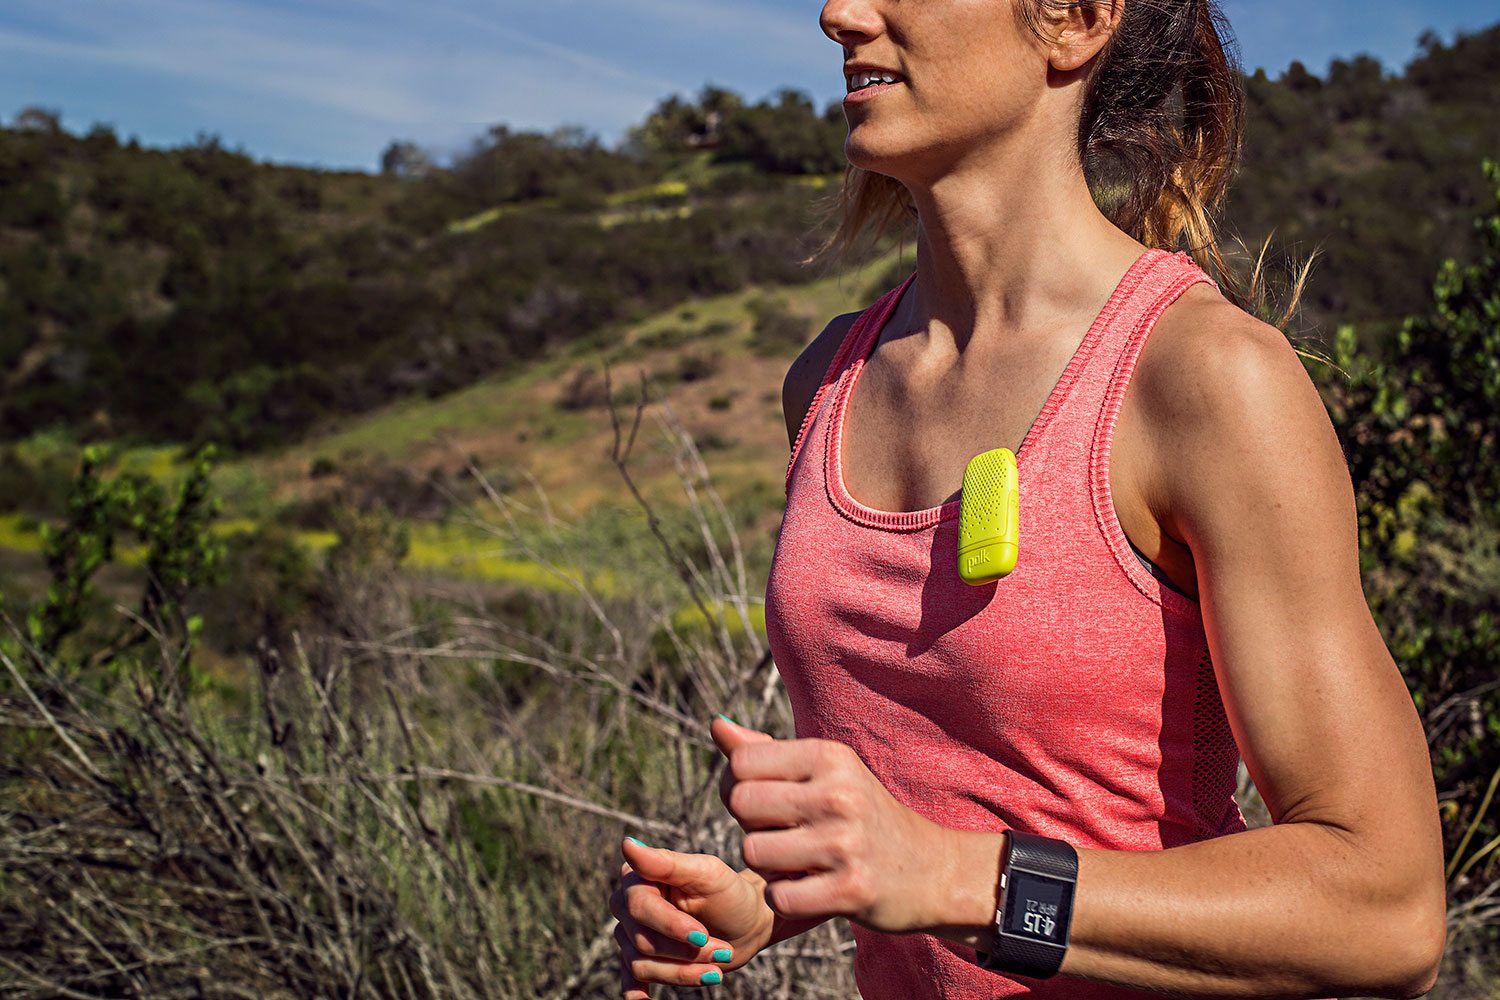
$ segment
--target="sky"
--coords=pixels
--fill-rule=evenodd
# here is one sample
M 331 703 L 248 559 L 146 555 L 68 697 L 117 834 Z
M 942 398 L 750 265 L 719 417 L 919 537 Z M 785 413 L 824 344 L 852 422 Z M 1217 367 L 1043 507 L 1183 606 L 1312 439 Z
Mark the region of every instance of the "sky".
M 60 110 L 65 128 L 81 133 L 99 122 L 151 146 L 177 146 L 208 134 L 261 160 L 371 170 L 391 140 L 415 141 L 445 160 L 493 125 L 544 130 L 576 124 L 612 144 L 670 94 L 693 95 L 709 82 L 757 100 L 788 86 L 808 92 L 821 106 L 843 95 L 840 52 L 817 28 L 817 0 L 3 0 L 0 4 L 0 121 L 9 124 L 24 106 Z M 1417 37 L 1430 28 L 1446 41 L 1500 20 L 1493 0 L 1223 0 L 1247 70 L 1263 67 L 1274 76 L 1295 59 L 1321 75 L 1331 59 L 1369 53 L 1396 72 L 1417 53 Z

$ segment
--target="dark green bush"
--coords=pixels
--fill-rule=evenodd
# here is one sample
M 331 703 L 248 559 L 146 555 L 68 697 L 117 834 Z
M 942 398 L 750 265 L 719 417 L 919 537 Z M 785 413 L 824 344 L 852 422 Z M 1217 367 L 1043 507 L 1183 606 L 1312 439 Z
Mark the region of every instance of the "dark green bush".
M 1433 285 L 1431 311 L 1405 320 L 1389 358 L 1379 361 L 1357 351 L 1352 329 L 1342 329 L 1333 354 L 1348 376 L 1330 375 L 1324 382 L 1330 412 L 1348 457 L 1356 491 L 1364 575 L 1369 602 L 1427 724 L 1438 788 L 1445 809 L 1445 834 L 1454 903 L 1460 909 L 1499 873 L 1500 813 L 1490 809 L 1484 794 L 1500 771 L 1500 600 L 1500 361 L 1500 165 L 1486 161 L 1483 169 L 1496 201 L 1475 226 L 1478 237 L 1471 264 L 1444 263 Z
M 753 324 L 750 339 L 751 348 L 756 354 L 764 356 L 784 356 L 797 353 L 811 339 L 813 320 L 807 316 L 791 312 L 784 301 L 778 298 L 760 298 L 750 302 Z

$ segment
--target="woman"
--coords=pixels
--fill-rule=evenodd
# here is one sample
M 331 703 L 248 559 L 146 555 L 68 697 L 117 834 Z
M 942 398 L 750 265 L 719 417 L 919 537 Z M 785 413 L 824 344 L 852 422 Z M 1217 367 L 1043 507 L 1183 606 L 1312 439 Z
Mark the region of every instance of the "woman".
M 720 718 L 711 733 L 729 759 L 723 799 L 745 831 L 742 873 L 715 859 L 626 843 L 623 887 L 614 896 L 627 1000 L 644 997 L 647 983 L 712 984 L 766 947 L 839 914 L 855 924 L 857 980 L 865 997 L 1120 996 L 1136 990 L 1222 996 L 1419 995 L 1432 985 L 1444 942 L 1444 895 L 1435 797 L 1418 717 L 1362 600 L 1350 479 L 1316 392 L 1284 337 L 1231 304 L 1186 256 L 1155 248 L 1213 247 L 1207 214 L 1220 197 L 1238 142 L 1237 96 L 1209 0 L 828 0 L 821 27 L 845 52 L 850 171 L 843 238 L 909 205 L 918 217 L 917 274 L 863 315 L 836 318 L 790 369 L 783 396 L 793 446 L 787 508 L 767 595 L 768 632 L 796 714 L 798 739 L 777 741 Z M 1003 444 L 1019 453 L 1021 556 L 1013 574 L 983 588 L 961 584 L 955 567 L 957 488 L 970 457 Z M 1241 753 L 1276 823 L 1247 832 L 1230 796 Z M 1085 180 L 1109 161 L 1122 199 L 1106 218 Z

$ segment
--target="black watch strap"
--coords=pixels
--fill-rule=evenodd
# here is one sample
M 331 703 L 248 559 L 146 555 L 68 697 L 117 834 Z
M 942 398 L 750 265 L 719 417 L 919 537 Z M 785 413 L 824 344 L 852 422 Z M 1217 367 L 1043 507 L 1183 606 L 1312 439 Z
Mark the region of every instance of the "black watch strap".
M 1063 841 L 1010 830 L 1008 856 L 1001 872 L 1000 904 L 995 916 L 995 933 L 989 953 L 976 953 L 980 964 L 987 969 L 1041 979 L 1056 974 L 1066 952 L 1077 869 L 1077 852 Z

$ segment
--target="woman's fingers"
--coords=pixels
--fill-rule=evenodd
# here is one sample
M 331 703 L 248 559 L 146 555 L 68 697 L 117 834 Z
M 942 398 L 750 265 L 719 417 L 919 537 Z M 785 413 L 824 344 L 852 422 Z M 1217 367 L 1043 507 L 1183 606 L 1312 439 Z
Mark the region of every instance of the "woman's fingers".
M 730 961 L 729 948 L 711 952 L 706 949 L 690 961 L 671 961 L 664 958 L 640 954 L 633 939 L 622 924 L 615 928 L 615 942 L 619 947 L 619 986 L 626 1000 L 648 1000 L 647 986 L 656 982 L 672 987 L 711 987 L 723 981 L 723 969 Z
M 717 745 L 729 762 L 729 769 L 738 780 L 777 780 L 804 781 L 812 779 L 826 766 L 825 757 L 850 750 L 832 741 L 817 739 L 802 739 L 776 740 L 767 734 L 718 720 L 711 726 L 711 733 Z
M 621 922 L 631 920 L 630 910 L 633 899 L 636 907 L 643 905 L 636 897 L 641 896 L 647 897 L 654 896 L 671 908 L 671 904 L 667 897 L 669 888 L 643 879 L 628 866 L 623 866 L 621 876 L 621 885 L 610 897 L 609 910 Z
M 825 789 L 812 782 L 766 781 L 739 781 L 728 789 L 725 806 L 746 832 L 790 828 L 837 814 L 836 803 L 831 804 Z
M 641 863 L 669 881 L 648 880 L 642 871 L 630 864 L 622 865 L 622 886 L 610 897 L 610 910 L 621 924 L 616 936 L 644 957 L 703 963 L 715 961 L 728 963 L 733 951 L 725 941 L 712 939 L 702 923 L 679 908 L 669 896 L 673 886 L 692 892 L 722 891 L 725 872 L 731 883 L 739 877 L 720 860 L 706 855 L 687 855 L 646 847 L 634 841 L 627 841 L 628 851 Z
M 803 872 L 814 869 L 827 869 L 834 862 L 850 860 L 837 843 L 830 843 L 809 829 L 762 830 L 749 834 L 742 839 L 741 851 L 746 864 L 764 877 L 776 874 Z
M 688 958 L 698 953 L 709 941 L 709 935 L 701 923 L 684 912 L 663 895 L 661 889 L 651 883 L 642 881 L 637 874 L 628 875 L 621 889 L 610 897 L 610 911 L 630 933 L 643 932 L 653 936 L 646 938 L 642 951 L 678 958 Z
M 723 972 L 719 965 L 707 960 L 688 962 L 677 962 L 641 955 L 634 947 L 621 926 L 614 933 L 622 955 L 622 970 L 621 981 L 626 1000 L 642 1000 L 646 995 L 647 984 L 658 983 L 674 986 L 693 986 L 716 985 L 722 982 Z M 728 965 L 727 960 L 720 964 Z
M 629 865 L 644 879 L 680 889 L 691 895 L 705 896 L 731 889 L 739 876 L 719 858 L 711 855 L 682 853 L 665 849 L 651 847 L 628 837 L 622 844 L 622 851 Z
M 741 746 L 759 742 L 775 742 L 770 734 L 743 726 L 723 716 L 717 716 L 710 724 L 710 735 L 722 752 L 728 755 Z
M 747 728 L 721 716 L 710 723 L 710 735 L 726 758 L 732 760 L 733 751 L 740 747 L 755 743 L 775 742 L 769 734 Z M 720 798 L 727 810 L 729 804 L 729 795 L 737 779 L 731 766 L 726 766 L 720 776 L 719 789 Z
M 736 778 L 727 767 L 721 776 L 719 790 L 721 801 L 726 809 L 746 832 L 762 829 L 781 828 L 798 825 L 810 816 L 823 812 L 819 805 L 820 788 L 810 782 L 774 780 L 744 780 Z
M 660 983 L 676 986 L 694 986 L 717 985 L 723 983 L 723 970 L 712 965 L 667 963 L 648 959 L 637 959 L 631 966 L 631 971 L 638 981 Z
M 769 881 L 765 891 L 766 901 L 777 914 L 789 920 L 849 912 L 854 908 L 854 892 L 843 877 L 830 873 L 817 873 L 797 878 L 775 879 Z
M 632 974 L 630 962 L 625 959 L 624 951 L 622 951 L 620 982 L 623 1000 L 650 1000 L 650 995 L 645 986 Z
M 702 947 L 682 945 L 630 926 L 623 922 L 616 925 L 614 936 L 622 951 L 630 953 L 633 958 L 647 959 L 667 964 L 730 965 L 733 960 L 733 951 L 727 943 L 711 939 Z
M 732 950 L 726 942 L 714 940 L 701 932 L 689 932 L 692 942 L 703 941 L 703 944 L 684 942 L 648 929 L 627 911 L 627 916 L 620 919 L 616 933 L 617 940 L 628 944 L 643 957 L 658 958 L 682 962 L 700 962 L 705 963 L 717 961 L 728 963 L 732 958 Z
M 727 969 L 741 964 L 765 944 L 773 919 L 761 893 L 762 881 L 751 873 L 739 873 L 716 856 L 653 848 L 629 838 L 621 845 L 626 861 L 620 868 L 621 884 L 608 903 L 618 922 L 614 934 L 622 956 L 621 991 L 627 1000 L 646 1000 L 650 983 L 660 983 L 676 987 L 694 987 L 720 984 Z

